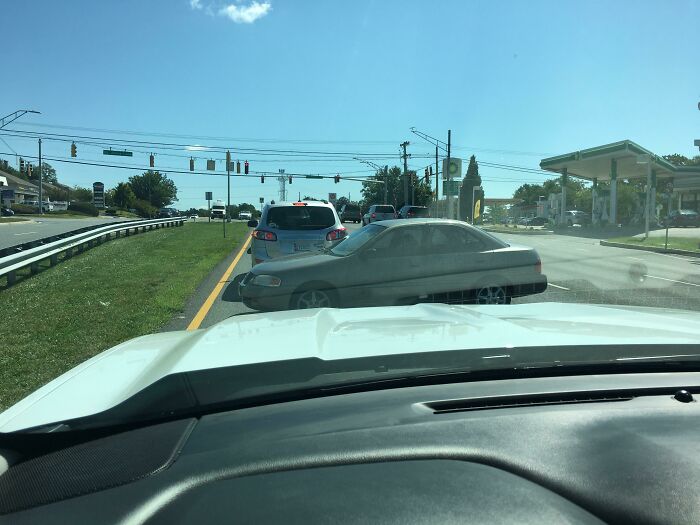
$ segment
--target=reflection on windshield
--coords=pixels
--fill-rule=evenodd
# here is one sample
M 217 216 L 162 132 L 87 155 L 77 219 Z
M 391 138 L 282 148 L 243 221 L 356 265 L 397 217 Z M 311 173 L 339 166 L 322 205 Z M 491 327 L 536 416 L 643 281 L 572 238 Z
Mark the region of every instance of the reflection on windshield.
M 352 234 L 344 241 L 331 249 L 331 253 L 341 256 L 346 256 L 356 251 L 370 240 L 374 238 L 381 233 L 386 228 L 376 225 L 368 225 L 368 226 Z

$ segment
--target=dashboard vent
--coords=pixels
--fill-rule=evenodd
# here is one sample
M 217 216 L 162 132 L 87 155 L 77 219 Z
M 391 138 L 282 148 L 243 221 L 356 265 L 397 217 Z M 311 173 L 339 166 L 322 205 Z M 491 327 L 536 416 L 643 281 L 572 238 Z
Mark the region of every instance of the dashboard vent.
M 424 403 L 424 405 L 436 414 L 440 414 L 453 412 L 534 406 L 556 405 L 628 401 L 636 397 L 634 392 L 615 392 L 605 391 L 597 392 L 561 392 L 540 394 L 512 395 L 447 400 Z

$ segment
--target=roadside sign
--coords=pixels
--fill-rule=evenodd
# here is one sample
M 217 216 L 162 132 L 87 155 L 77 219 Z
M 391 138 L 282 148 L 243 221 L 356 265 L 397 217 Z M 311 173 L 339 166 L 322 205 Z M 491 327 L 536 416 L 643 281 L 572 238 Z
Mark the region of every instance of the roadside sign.
M 105 208 L 104 195 L 104 184 L 101 182 L 93 182 L 93 203 L 95 207 L 100 208 Z
M 334 203 L 337 199 L 337 193 L 330 193 L 329 192 L 328 197 L 329 202 Z
M 103 150 L 103 154 L 105 155 L 122 156 L 127 156 L 131 157 L 133 156 L 133 152 L 124 150 L 112 150 L 111 148 L 107 150 Z
M 209 200 L 208 201 L 212 200 L 212 192 L 205 192 L 205 200 Z
M 305 178 L 308 179 L 323 179 L 323 177 L 319 175 L 306 175 Z
M 443 180 L 443 194 L 447 196 L 454 196 L 458 195 L 460 182 L 459 180 L 449 180 L 451 181 Z
M 449 165 L 447 159 L 443 159 L 443 180 L 461 178 L 462 168 L 462 163 L 461 159 L 457 158 L 449 158 Z
M 13 189 L 5 189 L 0 191 L 0 200 L 5 201 L 10 201 L 14 199 L 15 199 L 15 190 Z

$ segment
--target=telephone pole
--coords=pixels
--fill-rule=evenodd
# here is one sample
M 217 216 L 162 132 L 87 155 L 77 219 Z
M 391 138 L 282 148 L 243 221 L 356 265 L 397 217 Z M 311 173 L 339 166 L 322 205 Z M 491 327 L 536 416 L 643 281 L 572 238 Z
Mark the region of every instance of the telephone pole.
M 403 158 L 404 168 L 403 176 L 404 182 L 404 205 L 409 204 L 408 177 L 408 170 L 407 163 L 408 155 L 406 149 L 409 144 L 409 141 L 405 141 L 399 145 L 403 148 L 402 160 Z
M 44 212 L 43 209 L 43 186 L 42 163 L 42 148 L 41 150 L 42 141 L 40 137 L 38 140 L 38 151 L 39 157 L 38 155 L 39 171 L 39 207 L 40 213 L 42 216 Z
M 436 186 L 435 195 L 435 200 L 437 203 L 438 199 L 439 183 L 440 178 L 439 174 L 438 155 L 438 146 L 436 146 L 435 151 L 435 182 Z
M 384 204 L 388 204 L 388 165 L 385 165 L 384 170 Z
M 448 130 L 447 151 L 447 167 L 448 165 L 447 174 L 447 185 L 449 189 L 449 192 L 446 198 L 447 212 L 448 219 L 453 219 L 452 201 L 453 203 L 451 192 L 452 194 L 451 176 L 449 168 L 450 164 L 451 148 L 451 130 Z

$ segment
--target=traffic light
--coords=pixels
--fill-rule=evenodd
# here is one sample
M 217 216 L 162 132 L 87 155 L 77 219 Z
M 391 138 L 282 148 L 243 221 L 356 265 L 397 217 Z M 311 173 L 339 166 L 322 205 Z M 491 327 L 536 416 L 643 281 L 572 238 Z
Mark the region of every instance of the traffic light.
M 20 173 L 24 173 L 25 171 L 25 163 L 24 159 L 20 157 L 19 160 L 19 169 Z
M 32 167 L 31 163 L 27 163 L 27 174 L 30 179 L 31 179 L 32 175 Z
M 265 178 L 264 175 L 261 175 L 261 183 L 264 183 L 265 182 Z
M 191 156 L 189 163 L 189 169 L 190 171 L 194 171 L 194 167 L 195 163 L 194 159 Z
M 149 165 L 152 169 L 154 166 L 154 155 L 152 154 L 150 154 L 149 161 Z
M 239 160 L 237 160 L 236 163 L 236 173 L 239 174 L 241 173 L 241 165 Z
M 288 178 L 288 182 L 291 186 L 293 180 L 291 175 L 289 175 Z
M 77 147 L 74 141 L 71 145 L 71 157 L 77 157 Z
M 340 182 L 340 177 L 338 173 L 334 178 L 334 181 L 336 184 Z
M 428 184 L 430 183 L 429 169 L 426 166 L 425 171 L 424 179 L 425 177 L 425 183 Z
M 226 170 L 229 171 L 233 171 L 233 167 L 231 163 L 231 156 L 230 151 L 227 151 L 226 154 Z
M 249 174 L 249 164 L 247 160 L 246 160 L 244 164 L 244 172 L 246 175 Z

